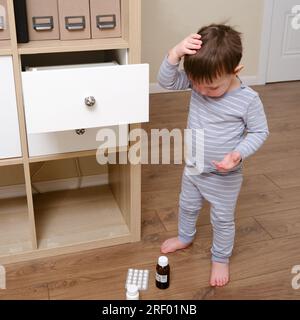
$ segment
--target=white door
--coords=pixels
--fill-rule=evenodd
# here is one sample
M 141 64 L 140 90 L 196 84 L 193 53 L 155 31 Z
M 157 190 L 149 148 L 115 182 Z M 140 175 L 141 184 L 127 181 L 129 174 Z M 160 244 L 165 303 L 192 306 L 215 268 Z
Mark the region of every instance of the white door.
M 295 80 L 300 80 L 300 0 L 273 0 L 274 5 L 273 10 L 271 35 L 269 53 L 267 76 L 267 82 L 273 82 Z

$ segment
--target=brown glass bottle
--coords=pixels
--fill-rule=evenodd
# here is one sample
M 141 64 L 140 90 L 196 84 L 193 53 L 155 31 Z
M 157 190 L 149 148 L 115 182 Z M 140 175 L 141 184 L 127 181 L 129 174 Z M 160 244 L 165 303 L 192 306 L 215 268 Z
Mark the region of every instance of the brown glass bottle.
M 168 258 L 165 256 L 161 256 L 158 258 L 158 262 L 156 268 L 156 286 L 160 289 L 166 289 L 169 287 L 170 279 L 170 267 L 168 262 Z

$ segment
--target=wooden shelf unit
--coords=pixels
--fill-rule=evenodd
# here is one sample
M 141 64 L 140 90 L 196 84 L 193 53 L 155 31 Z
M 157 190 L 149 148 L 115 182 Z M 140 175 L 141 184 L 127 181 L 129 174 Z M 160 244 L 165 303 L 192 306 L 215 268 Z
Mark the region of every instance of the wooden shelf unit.
M 7 55 L 11 55 L 12 53 L 11 45 L 11 41 L 9 40 L 0 40 L 0 56 Z
M 141 0 L 120 0 L 122 11 L 122 38 L 80 40 L 64 41 L 31 41 L 25 44 L 17 43 L 13 2 L 8 0 L 8 18 L 10 30 L 10 41 L 0 41 L 0 56 L 12 56 L 15 82 L 18 116 L 22 153 L 21 157 L 4 159 L 0 159 L 0 166 L 23 165 L 26 195 L 22 197 L 0 199 L 0 264 L 4 264 L 84 250 L 125 243 L 139 241 L 141 234 L 141 164 L 108 165 L 109 185 L 70 190 L 57 191 L 34 195 L 31 178 L 31 163 L 96 155 L 94 150 L 89 150 L 77 152 L 71 152 L 34 157 L 29 155 L 22 84 L 21 65 L 21 56 L 30 54 L 71 52 L 117 49 L 128 49 L 128 64 L 140 64 L 141 45 Z M 108 152 L 128 152 L 128 148 L 108 149 Z M 129 129 L 138 129 L 142 127 L 139 123 L 129 124 Z
M 125 49 L 129 48 L 128 42 L 121 38 L 114 38 L 110 39 L 99 39 L 77 40 L 67 40 L 63 41 L 59 40 L 51 40 L 31 41 L 27 43 L 18 44 L 18 54 L 27 54 L 50 53 L 65 52 L 88 51 L 98 50 L 121 49 Z

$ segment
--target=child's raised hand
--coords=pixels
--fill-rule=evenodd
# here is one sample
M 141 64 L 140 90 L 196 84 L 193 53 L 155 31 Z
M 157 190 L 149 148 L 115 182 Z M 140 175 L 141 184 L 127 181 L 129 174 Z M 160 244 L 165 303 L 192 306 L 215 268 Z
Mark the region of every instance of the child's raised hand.
M 238 165 L 241 160 L 241 156 L 239 152 L 235 151 L 226 155 L 223 160 L 219 162 L 215 161 L 212 161 L 213 165 L 214 164 L 218 171 L 222 172 L 226 172 L 231 169 Z
M 195 54 L 201 47 L 202 43 L 201 39 L 201 35 L 197 34 L 198 33 L 194 33 L 192 34 L 191 34 L 179 43 L 173 48 L 169 51 L 169 55 L 168 58 L 170 62 L 170 63 L 174 64 L 178 63 L 183 56 L 187 54 L 190 55 Z

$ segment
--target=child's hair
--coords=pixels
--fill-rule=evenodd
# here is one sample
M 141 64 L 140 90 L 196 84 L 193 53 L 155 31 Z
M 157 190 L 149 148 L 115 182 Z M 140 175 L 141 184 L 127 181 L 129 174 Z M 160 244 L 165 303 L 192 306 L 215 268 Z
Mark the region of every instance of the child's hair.
M 211 24 L 211 25 L 203 27 L 197 33 L 201 35 L 202 47 L 194 55 L 185 55 L 184 62 L 184 68 L 186 73 L 191 80 L 200 83 L 204 82 L 211 83 L 218 77 L 227 74 L 232 74 L 240 62 L 241 61 L 243 48 L 242 49 L 241 33 L 235 30 L 231 27 L 223 24 Z

